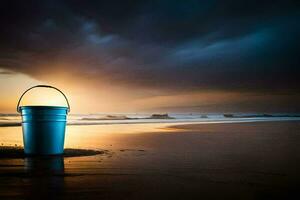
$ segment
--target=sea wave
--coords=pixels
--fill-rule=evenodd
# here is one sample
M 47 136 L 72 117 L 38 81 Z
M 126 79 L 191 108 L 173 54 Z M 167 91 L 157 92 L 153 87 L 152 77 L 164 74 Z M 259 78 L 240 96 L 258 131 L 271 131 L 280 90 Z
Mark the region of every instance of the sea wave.
M 296 120 L 300 120 L 300 115 L 296 114 L 240 114 L 242 113 L 236 114 L 181 114 L 176 113 L 172 114 L 154 114 L 150 115 L 144 114 L 90 114 L 86 115 L 74 114 L 69 115 L 67 123 L 69 125 L 97 125 L 120 124 L 126 124 L 161 123 L 225 123 L 244 122 L 267 121 L 277 121 Z M 21 118 L 19 115 L 11 114 L 1 114 L 0 121 L 0 127 L 21 126 Z

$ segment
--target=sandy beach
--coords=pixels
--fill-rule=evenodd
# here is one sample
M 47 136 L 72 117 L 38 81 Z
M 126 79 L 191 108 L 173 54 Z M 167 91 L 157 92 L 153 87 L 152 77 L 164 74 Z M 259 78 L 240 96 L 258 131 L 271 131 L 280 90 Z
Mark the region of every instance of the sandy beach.
M 31 157 L 19 158 L 2 157 L 0 167 L 0 199 L 127 199 L 275 199 L 273 198 L 288 199 L 297 194 L 300 178 L 299 168 L 300 164 L 300 121 L 292 122 L 264 122 L 213 124 L 166 125 L 127 125 L 67 127 L 66 147 L 97 150 L 105 150 L 105 152 L 98 155 L 42 158 Z M 20 146 L 22 142 L 21 127 L 8 127 L 0 129 L 0 137 L 2 145 Z

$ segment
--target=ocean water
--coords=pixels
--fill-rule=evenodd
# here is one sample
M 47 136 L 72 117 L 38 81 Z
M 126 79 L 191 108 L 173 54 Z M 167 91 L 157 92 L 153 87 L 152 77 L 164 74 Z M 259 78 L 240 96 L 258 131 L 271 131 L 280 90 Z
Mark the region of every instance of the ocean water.
M 170 113 L 167 115 L 156 115 L 141 113 L 98 113 L 94 114 L 72 114 L 68 115 L 67 125 L 99 125 L 122 124 L 135 124 L 158 123 L 182 123 L 186 122 L 188 123 L 192 122 L 205 123 L 222 123 L 245 122 L 268 121 L 281 121 L 300 120 L 300 114 L 287 114 L 283 113 L 269 114 L 247 113 L 237 113 L 233 114 L 213 113 L 208 114 L 190 113 Z M 8 114 L 2 113 L 0 116 L 0 127 L 15 126 L 21 126 L 21 116 L 18 114 Z

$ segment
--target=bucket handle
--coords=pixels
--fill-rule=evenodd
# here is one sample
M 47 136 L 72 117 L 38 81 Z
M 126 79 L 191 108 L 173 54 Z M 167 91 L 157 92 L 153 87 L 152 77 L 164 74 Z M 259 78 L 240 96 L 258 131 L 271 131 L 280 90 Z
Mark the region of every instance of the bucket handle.
M 64 97 L 67 103 L 68 107 L 67 111 L 69 114 L 70 110 L 70 105 L 66 96 L 62 91 L 55 87 L 48 85 L 38 85 L 34 86 L 26 90 L 21 96 L 18 102 L 17 107 L 17 112 L 21 113 L 20 112 L 20 106 L 19 106 L 23 96 L 30 90 L 34 88 L 41 87 L 47 88 L 51 88 L 56 90 L 60 92 Z

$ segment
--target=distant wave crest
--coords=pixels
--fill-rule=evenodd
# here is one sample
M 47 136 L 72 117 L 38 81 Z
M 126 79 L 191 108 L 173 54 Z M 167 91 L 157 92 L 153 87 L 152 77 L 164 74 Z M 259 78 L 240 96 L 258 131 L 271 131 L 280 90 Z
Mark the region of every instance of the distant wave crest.
M 171 114 L 166 113 L 162 114 L 154 114 L 150 115 L 142 114 L 92 114 L 86 115 L 74 114 L 69 115 L 67 125 L 96 125 L 119 124 L 135 124 L 158 123 L 188 123 L 192 122 L 207 123 L 224 123 L 243 122 L 266 121 L 298 120 L 300 120 L 300 114 L 240 114 L 231 113 L 219 114 L 193 114 L 195 113 L 183 114 L 173 113 Z M 21 119 L 20 115 L 16 114 L 8 114 L 2 113 L 0 116 L 0 127 L 21 126 Z

